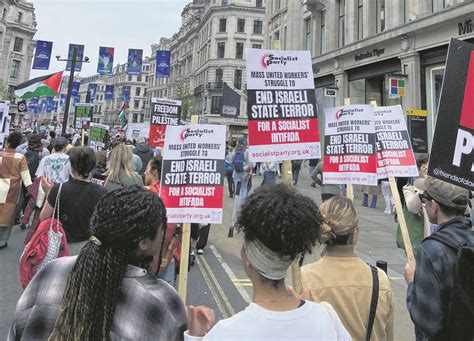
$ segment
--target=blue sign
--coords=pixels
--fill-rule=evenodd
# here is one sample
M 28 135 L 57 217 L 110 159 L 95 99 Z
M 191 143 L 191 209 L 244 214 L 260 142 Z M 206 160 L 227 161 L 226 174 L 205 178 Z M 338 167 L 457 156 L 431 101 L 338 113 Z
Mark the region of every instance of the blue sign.
M 62 111 L 63 110 L 65 109 L 65 106 L 67 95 L 65 94 L 61 94 L 60 96 L 60 100 L 59 105 Z
M 105 74 L 110 75 L 112 74 L 114 57 L 114 48 L 108 47 L 100 47 L 99 50 L 99 55 L 97 72 L 100 74 Z
M 50 65 L 51 55 L 52 50 L 53 42 L 45 41 L 38 40 L 36 43 L 36 46 L 34 58 L 32 69 L 43 70 L 48 70 Z
M 156 63 L 156 75 L 157 77 L 168 78 L 170 77 L 170 67 L 171 51 L 160 50 L 158 52 L 157 50 Z
M 54 105 L 53 100 L 54 102 L 54 97 L 52 96 L 47 96 L 45 102 L 45 108 L 47 113 L 51 113 L 53 110 Z
M 97 84 L 91 83 L 88 86 L 88 103 L 93 103 L 95 99 L 97 90 Z
M 114 85 L 106 85 L 105 90 L 105 101 L 113 101 L 114 95 Z
M 80 82 L 73 82 L 71 92 L 71 98 L 75 99 L 76 100 L 77 98 L 79 102 L 80 100 L 79 90 L 80 86 Z
M 125 103 L 129 103 L 130 101 L 131 87 L 129 86 L 123 86 L 122 89 L 122 99 Z
M 139 49 L 129 49 L 128 58 L 127 71 L 128 75 L 141 75 L 142 69 L 143 50 Z
M 71 71 L 71 62 L 73 55 L 73 50 L 75 47 L 77 51 L 76 54 L 76 60 L 75 71 L 81 71 L 82 69 L 82 62 L 84 55 L 84 45 L 70 44 L 69 45 L 68 60 L 66 67 L 66 71 Z
M 29 100 L 28 105 L 28 110 L 33 113 L 37 113 L 36 112 L 38 105 L 38 97 L 33 97 L 33 98 Z

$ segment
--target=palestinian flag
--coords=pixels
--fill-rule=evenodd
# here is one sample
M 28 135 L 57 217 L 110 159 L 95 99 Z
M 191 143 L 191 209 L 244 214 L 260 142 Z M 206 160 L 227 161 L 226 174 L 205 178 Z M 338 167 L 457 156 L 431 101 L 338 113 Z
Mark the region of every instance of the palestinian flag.
M 118 120 L 119 118 L 119 123 L 124 124 L 126 123 L 126 114 L 125 110 L 128 108 L 128 104 L 125 102 L 122 107 L 121 111 L 119 113 Z
M 63 71 L 57 73 L 39 77 L 25 82 L 16 86 L 14 89 L 15 96 L 19 97 L 26 100 L 38 96 L 55 96 L 59 93 Z

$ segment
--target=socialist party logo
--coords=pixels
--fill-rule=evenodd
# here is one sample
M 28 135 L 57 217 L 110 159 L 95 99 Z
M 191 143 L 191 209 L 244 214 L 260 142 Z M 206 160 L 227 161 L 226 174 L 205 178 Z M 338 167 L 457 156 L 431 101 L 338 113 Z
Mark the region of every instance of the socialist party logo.
M 298 57 L 294 56 L 278 56 L 274 54 L 271 54 L 267 52 L 260 59 L 260 64 L 263 69 L 266 70 L 272 65 L 280 65 L 285 66 L 289 63 L 292 62 L 296 62 L 298 61 Z
M 180 141 L 185 142 L 187 138 L 194 137 L 202 138 L 204 135 L 213 134 L 215 130 L 209 129 L 202 129 L 186 128 L 181 131 L 180 136 Z

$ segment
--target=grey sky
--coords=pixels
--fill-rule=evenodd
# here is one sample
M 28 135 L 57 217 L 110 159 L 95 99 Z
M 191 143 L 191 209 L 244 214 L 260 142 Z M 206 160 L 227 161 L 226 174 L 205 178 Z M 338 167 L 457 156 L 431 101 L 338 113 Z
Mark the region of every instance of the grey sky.
M 91 62 L 87 64 L 83 64 L 81 76 L 87 76 L 96 73 L 99 46 L 114 47 L 115 51 L 114 65 L 126 62 L 129 48 L 144 49 L 144 57 L 151 54 L 150 44 L 159 42 L 160 37 L 168 37 L 177 32 L 181 23 L 181 11 L 190 0 L 29 0 L 34 3 L 37 22 L 38 22 L 36 40 L 53 41 L 52 59 L 49 71 L 32 70 L 31 78 L 65 69 L 65 62 L 57 62 L 54 56 L 59 55 L 64 58 L 66 57 L 69 43 L 85 45 L 85 55 L 89 57 Z

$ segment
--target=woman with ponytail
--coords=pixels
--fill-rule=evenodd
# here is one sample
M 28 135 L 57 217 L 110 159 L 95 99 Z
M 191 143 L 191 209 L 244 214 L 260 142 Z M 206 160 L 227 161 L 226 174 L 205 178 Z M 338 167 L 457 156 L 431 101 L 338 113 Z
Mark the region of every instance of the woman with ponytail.
M 359 230 L 357 214 L 351 200 L 339 196 L 335 196 L 321 204 L 320 210 L 323 220 L 320 239 L 320 243 L 326 245 L 321 259 L 317 262 L 302 267 L 302 285 L 309 290 L 312 300 L 316 302 L 324 301 L 330 303 L 334 308 L 354 340 L 366 340 L 373 285 L 372 271 L 368 264 L 358 257 L 354 251 L 359 238 Z M 382 270 L 378 269 L 379 289 L 378 302 L 370 340 L 393 340 L 393 304 L 392 293 L 388 277 Z
M 97 204 L 91 222 L 91 238 L 78 257 L 64 257 L 51 262 L 34 277 L 18 302 L 13 325 L 8 340 L 28 340 L 35 339 L 61 341 L 88 340 L 181 340 L 187 325 L 185 307 L 174 289 L 166 283 L 150 275 L 141 266 L 147 266 L 153 256 L 161 250 L 167 223 L 165 207 L 161 199 L 152 192 L 135 186 L 108 192 Z

